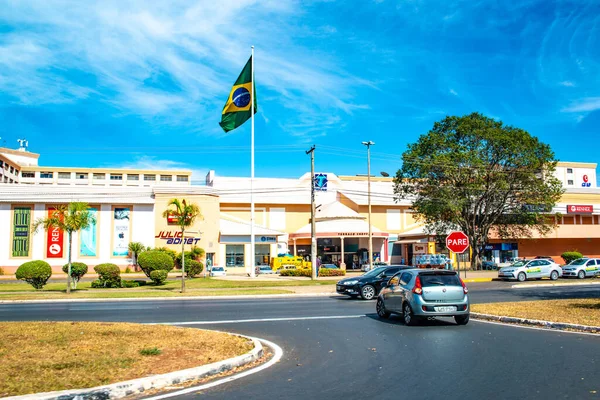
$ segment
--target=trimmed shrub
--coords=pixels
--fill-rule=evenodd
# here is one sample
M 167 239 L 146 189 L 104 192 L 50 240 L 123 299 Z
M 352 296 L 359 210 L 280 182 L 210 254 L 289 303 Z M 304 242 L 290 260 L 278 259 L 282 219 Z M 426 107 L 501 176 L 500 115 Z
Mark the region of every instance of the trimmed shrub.
M 172 258 L 166 252 L 155 250 L 142 252 L 138 257 L 138 264 L 142 270 L 148 278 L 152 279 L 150 275 L 152 271 L 163 270 L 168 272 L 173 269 L 174 262 Z
M 98 264 L 94 269 L 99 276 L 100 287 L 109 288 L 121 288 L 121 283 L 120 270 L 118 266 L 114 264 L 110 263 Z
M 164 270 L 155 270 L 150 273 L 150 277 L 156 286 L 157 285 L 162 285 L 164 284 L 166 280 L 168 275 L 168 271 Z
M 76 288 L 79 281 L 88 271 L 88 267 L 85 263 L 77 262 L 71 262 L 71 275 L 73 282 L 73 288 Z M 63 273 L 68 273 L 68 264 L 66 264 L 62 267 Z
M 166 247 L 157 247 L 159 248 L 150 249 L 149 247 L 147 251 L 159 251 L 164 253 L 168 255 L 174 261 L 177 255 L 177 252 L 173 250 Z M 138 260 L 138 265 L 139 263 L 139 258 Z
M 200 262 L 195 260 L 189 260 L 189 264 L 187 258 L 186 260 L 185 268 L 186 276 L 188 277 L 192 277 L 192 278 L 202 273 L 204 269 L 204 265 Z
M 122 280 L 121 283 L 121 287 L 124 288 L 128 288 L 139 287 L 140 285 L 137 281 L 129 280 L 131 281 L 126 280 Z
M 583 256 L 580 252 L 576 251 L 569 251 L 561 254 L 561 256 L 567 265 L 568 264 L 575 260 L 582 258 Z
M 343 276 L 347 275 L 345 270 L 338 269 L 320 268 L 319 271 L 319 276 L 325 277 L 332 276 Z
M 280 276 L 300 276 L 311 277 L 312 273 L 311 269 L 306 268 L 303 268 L 299 269 L 289 269 L 283 270 L 280 272 Z
M 147 285 L 147 281 L 143 280 L 134 280 L 138 285 L 139 286 L 145 286 Z
M 104 288 L 103 283 L 99 280 L 95 280 L 91 282 L 91 288 Z
M 23 280 L 31 285 L 36 289 L 42 289 L 43 287 L 51 276 L 52 272 L 50 265 L 46 262 L 42 260 L 36 260 L 32 261 L 26 262 L 19 267 L 16 272 L 16 279 Z

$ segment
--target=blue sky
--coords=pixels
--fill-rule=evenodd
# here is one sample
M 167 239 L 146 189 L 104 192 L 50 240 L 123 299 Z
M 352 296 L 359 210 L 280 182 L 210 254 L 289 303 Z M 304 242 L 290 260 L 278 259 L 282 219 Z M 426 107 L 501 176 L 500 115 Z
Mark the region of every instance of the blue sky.
M 249 176 L 250 123 L 226 135 L 219 127 L 220 113 L 230 89 L 249 56 L 252 43 L 256 46 L 255 67 L 259 112 L 256 117 L 256 176 L 298 177 L 311 168 L 305 150 L 316 143 L 316 170 L 345 174 L 366 174 L 366 150 L 360 141 L 372 140 L 372 170 L 393 173 L 400 167 L 400 153 L 446 115 L 462 115 L 477 111 L 524 129 L 552 146 L 560 161 L 598 162 L 600 103 L 600 5 L 595 1 L 355 1 L 188 1 L 125 1 L 3 0 L 0 19 L 0 145 L 17 146 L 17 138 L 28 138 L 30 151 L 42 153 L 41 165 L 63 166 L 169 168 L 193 169 L 199 182 L 210 168 L 220 175 Z

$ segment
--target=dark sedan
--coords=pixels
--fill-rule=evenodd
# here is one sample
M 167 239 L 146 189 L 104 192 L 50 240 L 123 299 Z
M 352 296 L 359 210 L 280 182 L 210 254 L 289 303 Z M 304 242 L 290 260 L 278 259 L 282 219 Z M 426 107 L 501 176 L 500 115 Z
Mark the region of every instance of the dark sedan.
M 348 278 L 339 281 L 336 286 L 337 293 L 341 294 L 348 295 L 354 298 L 360 296 L 366 300 L 370 300 L 376 298 L 382 287 L 382 283 L 386 282 L 390 278 L 401 270 L 408 269 L 412 267 L 401 265 L 393 265 L 389 266 L 382 266 L 375 268 L 368 272 L 360 276 Z

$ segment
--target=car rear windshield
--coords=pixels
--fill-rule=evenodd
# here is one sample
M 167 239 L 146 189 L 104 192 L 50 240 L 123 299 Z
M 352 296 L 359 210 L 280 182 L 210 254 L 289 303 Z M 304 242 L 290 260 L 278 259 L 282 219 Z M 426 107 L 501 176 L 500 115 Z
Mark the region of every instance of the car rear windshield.
M 462 286 L 458 277 L 456 274 L 419 274 L 422 287 L 441 286 Z

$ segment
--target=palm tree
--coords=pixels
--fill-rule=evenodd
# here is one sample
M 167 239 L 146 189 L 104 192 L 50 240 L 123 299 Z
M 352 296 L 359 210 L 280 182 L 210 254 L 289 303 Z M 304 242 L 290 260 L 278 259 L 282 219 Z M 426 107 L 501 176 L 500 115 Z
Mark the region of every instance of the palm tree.
M 132 258 L 132 262 L 136 271 L 138 270 L 137 267 L 137 260 L 138 256 L 141 252 L 145 250 L 145 246 L 142 243 L 138 242 L 130 242 L 128 246 L 128 250 L 130 251 Z
M 73 202 L 66 205 L 61 205 L 57 206 L 50 216 L 45 218 L 40 218 L 35 221 L 32 228 L 35 233 L 41 226 L 45 231 L 56 228 L 66 232 L 68 236 L 68 262 L 67 285 L 66 293 L 70 295 L 71 287 L 72 245 L 72 240 L 73 232 L 77 232 L 90 226 L 95 223 L 95 218 L 89 211 L 87 202 Z
M 177 199 L 173 199 L 167 204 L 167 208 L 163 213 L 163 218 L 174 217 L 175 219 L 175 223 L 180 227 L 181 231 L 182 257 L 181 267 L 182 265 L 181 287 L 181 293 L 185 293 L 185 255 L 184 246 L 185 242 L 184 233 L 186 228 L 192 226 L 197 218 L 201 217 L 200 208 L 194 203 L 188 204 L 184 198 L 181 202 Z

